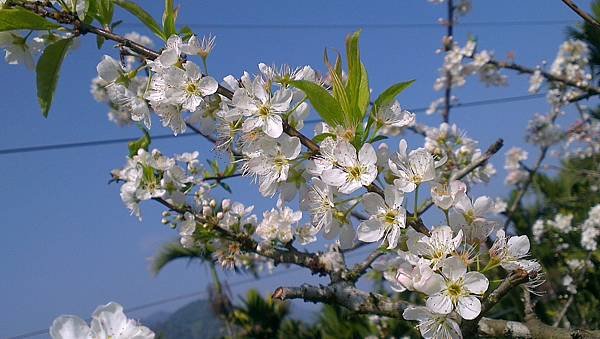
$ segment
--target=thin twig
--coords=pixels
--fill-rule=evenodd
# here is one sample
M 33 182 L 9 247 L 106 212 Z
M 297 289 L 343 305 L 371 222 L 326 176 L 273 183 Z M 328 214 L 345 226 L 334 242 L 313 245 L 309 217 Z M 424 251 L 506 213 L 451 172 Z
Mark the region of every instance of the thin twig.
M 596 19 L 586 12 L 578 7 L 573 1 L 569 0 L 562 0 L 562 2 L 570 8 L 578 15 L 593 27 L 597 30 L 600 30 L 600 24 Z

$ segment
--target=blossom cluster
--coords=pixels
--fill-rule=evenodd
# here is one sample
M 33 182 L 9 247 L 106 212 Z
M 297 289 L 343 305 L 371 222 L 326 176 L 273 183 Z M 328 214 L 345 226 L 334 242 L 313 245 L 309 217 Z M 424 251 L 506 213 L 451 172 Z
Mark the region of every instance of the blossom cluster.
M 92 315 L 90 325 L 87 324 L 85 320 L 73 315 L 62 315 L 54 320 L 49 332 L 52 339 L 71 339 L 75 338 L 79 339 L 96 338 L 129 339 L 133 338 L 140 339 L 151 339 L 155 338 L 155 334 L 148 328 L 139 324 L 137 321 L 127 318 L 123 311 L 123 308 L 119 303 L 111 302 L 105 305 L 98 306 Z

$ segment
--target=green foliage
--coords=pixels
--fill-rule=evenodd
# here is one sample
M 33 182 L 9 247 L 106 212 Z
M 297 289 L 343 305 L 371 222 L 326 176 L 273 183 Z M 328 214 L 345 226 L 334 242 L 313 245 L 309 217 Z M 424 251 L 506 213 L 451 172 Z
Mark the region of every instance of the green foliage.
M 572 225 L 576 230 L 566 233 L 546 228 L 540 244 L 532 244 L 532 256 L 543 265 L 547 283 L 539 288 L 545 292 L 537 306 L 536 311 L 541 320 L 552 324 L 566 301 L 558 299 L 554 296 L 567 294 L 561 280 L 569 273 L 575 279 L 579 279 L 580 275 L 579 271 L 574 274 L 567 268 L 566 260 L 575 259 L 586 261 L 590 252 L 580 247 L 581 233 L 578 226 L 587 218 L 590 208 L 600 203 L 600 194 L 592 188 L 600 186 L 600 155 L 588 158 L 573 158 L 563 161 L 560 171 L 554 176 L 536 174 L 532 182 L 530 202 L 518 208 L 514 216 L 515 226 L 519 234 L 526 234 L 533 240 L 531 227 L 538 219 L 551 220 L 559 213 L 573 216 Z M 598 328 L 600 324 L 600 315 L 597 311 L 600 307 L 600 273 L 596 268 L 600 263 L 600 251 L 596 250 L 589 257 L 592 265 L 577 286 L 577 292 L 567 314 L 571 326 L 577 328 Z M 521 301 L 518 294 L 513 293 L 493 309 L 494 312 L 509 312 L 501 317 L 510 320 L 523 320 Z M 516 192 L 512 193 L 513 200 Z M 564 244 L 569 244 L 565 249 Z
M 15 8 L 6 9 L 2 8 L 0 11 L 0 32 L 15 30 L 49 30 L 61 27 L 60 25 L 53 23 L 34 13 L 25 9 Z
M 304 92 L 311 104 L 322 119 L 325 122 L 331 126 L 335 126 L 342 125 L 343 121 L 342 112 L 342 108 L 336 99 L 326 90 L 321 86 L 312 82 L 304 80 L 298 80 L 296 81 L 291 81 L 290 85 L 299 89 Z
M 287 303 L 276 301 L 269 297 L 264 299 L 257 290 L 248 290 L 246 297 L 242 302 L 242 306 L 238 306 L 231 315 L 231 319 L 232 323 L 239 327 L 240 331 L 238 337 L 264 339 L 274 338 L 282 324 L 284 319 L 289 313 L 289 308 Z
M 165 33 L 159 24 L 155 21 L 153 17 L 141 7 L 135 3 L 131 1 L 127 0 L 112 0 L 116 4 L 126 10 L 130 13 L 136 17 L 149 29 L 153 32 L 156 36 L 165 41 L 167 40 L 169 36 L 165 34 Z
M 361 62 L 359 45 L 360 31 L 357 31 L 346 38 L 346 49 L 349 73 L 345 91 L 350 99 L 349 113 L 351 118 L 350 120 L 357 125 L 361 123 L 366 113 L 370 99 L 370 92 L 367 72 L 362 62 Z
M 175 24 L 177 15 L 177 11 L 174 6 L 174 0 L 165 0 L 165 7 L 163 15 L 163 31 L 167 39 L 172 35 L 177 34 L 176 26 Z
M 383 106 L 387 105 L 393 102 L 398 95 L 408 88 L 411 87 L 415 80 L 410 81 L 397 83 L 391 86 L 378 96 L 374 103 L 374 111 L 379 110 Z
M 372 333 L 369 325 L 369 321 L 367 317 L 363 315 L 359 315 L 351 312 L 346 309 L 336 305 L 324 305 L 317 324 L 321 331 L 323 339 L 355 339 L 363 338 Z
M 157 274 L 168 264 L 179 259 L 186 259 L 190 262 L 196 260 L 203 262 L 211 260 L 210 253 L 203 251 L 198 247 L 190 249 L 182 247 L 177 241 L 172 243 L 168 243 L 163 246 L 159 253 L 152 258 L 151 265 L 151 270 L 153 274 Z
M 72 39 L 70 38 L 56 41 L 47 47 L 46 48 L 40 57 L 36 67 L 37 93 L 39 103 L 44 117 L 47 117 L 49 111 L 52 103 L 58 80 L 61 67 L 68 50 L 72 43 Z
M 95 2 L 95 11 L 97 20 L 105 27 L 111 26 L 113 18 L 114 12 L 114 5 L 115 3 L 119 4 L 120 0 L 115 1 L 111 0 L 94 0 L 90 4 L 90 11 L 94 7 L 93 5 Z
M 149 146 L 151 142 L 151 138 L 147 130 L 143 128 L 142 129 L 144 135 L 137 140 L 136 141 L 132 141 L 128 143 L 129 157 L 131 158 L 137 155 L 139 149 L 143 149 L 147 151 Z

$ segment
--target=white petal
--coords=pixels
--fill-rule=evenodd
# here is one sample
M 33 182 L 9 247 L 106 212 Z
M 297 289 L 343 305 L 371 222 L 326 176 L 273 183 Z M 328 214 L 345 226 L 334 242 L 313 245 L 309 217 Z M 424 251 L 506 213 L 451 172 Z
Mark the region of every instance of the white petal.
M 213 78 L 209 76 L 205 76 L 200 79 L 198 83 L 199 89 L 202 94 L 202 95 L 206 96 L 212 94 L 213 94 L 217 91 L 218 87 L 218 82 Z
M 519 258 L 526 255 L 530 249 L 530 243 L 528 237 L 525 235 L 521 236 L 515 236 L 510 238 L 507 243 L 509 250 L 510 254 L 514 257 Z
M 409 306 L 404 310 L 403 314 L 403 318 L 406 320 L 410 320 L 425 321 L 431 319 L 432 317 L 430 310 L 425 307 L 417 306 Z
M 383 237 L 385 229 L 379 220 L 375 219 L 371 219 L 363 222 L 360 224 L 357 230 L 358 239 L 365 242 L 374 242 L 379 240 Z
M 433 295 L 441 291 L 445 286 L 445 282 L 444 278 L 440 275 L 434 272 L 429 278 L 414 284 L 415 289 L 428 295 Z M 424 276 L 428 275 L 428 272 L 425 272 Z
M 345 183 L 347 176 L 347 174 L 343 171 L 337 168 L 333 168 L 333 169 L 324 170 L 321 176 L 322 181 L 327 184 L 333 186 L 338 187 Z
M 360 150 L 358 155 L 358 159 L 361 164 L 376 164 L 377 160 L 377 156 L 375 151 L 372 145 L 368 143 L 365 143 Z
M 366 212 L 370 215 L 376 215 L 385 212 L 386 209 L 386 205 L 382 197 L 378 193 L 369 192 L 363 196 L 363 204 Z
M 59 317 L 54 320 L 50 329 L 50 336 L 54 339 L 87 339 L 90 335 L 90 329 L 86 322 L 80 318 L 76 316 L 68 315 L 64 315 Z
M 443 262 L 442 268 L 442 272 L 445 277 L 453 281 L 455 281 L 465 276 L 467 269 L 466 265 L 460 258 L 456 257 L 450 257 Z
M 346 141 L 342 141 L 337 144 L 335 151 L 335 157 L 342 166 L 347 167 L 355 166 L 357 163 L 357 159 L 356 150 L 353 145 Z
M 453 309 L 453 305 L 451 299 L 447 296 L 441 293 L 437 293 L 429 297 L 426 302 L 427 306 L 432 312 L 442 314 L 446 314 L 450 313 Z
M 354 238 L 356 234 L 352 226 L 348 225 L 346 225 L 342 227 L 340 234 L 340 247 L 343 249 L 347 249 L 352 247 L 354 242 Z
M 473 206 L 475 213 L 476 216 L 483 216 L 488 213 L 491 208 L 493 207 L 494 203 L 492 199 L 486 196 L 482 196 L 477 198 Z
M 481 311 L 481 303 L 477 297 L 471 296 L 467 296 L 459 298 L 456 309 L 460 316 L 465 319 L 471 320 L 477 317 Z
M 469 272 L 465 274 L 464 283 L 464 287 L 470 292 L 474 294 L 482 294 L 486 292 L 489 286 L 489 282 L 487 278 L 482 274 L 478 272 Z
M 265 125 L 264 123 L 263 126 L 263 132 L 269 136 L 273 138 L 277 138 L 281 135 L 283 131 L 282 120 L 281 116 L 280 116 L 276 114 L 271 114 L 267 117 Z

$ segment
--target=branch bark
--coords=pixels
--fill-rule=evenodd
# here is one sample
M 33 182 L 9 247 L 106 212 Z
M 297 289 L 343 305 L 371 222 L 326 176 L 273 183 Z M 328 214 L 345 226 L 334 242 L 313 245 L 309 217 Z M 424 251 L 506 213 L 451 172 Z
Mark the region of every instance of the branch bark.
M 600 30 L 600 24 L 596 19 L 586 12 L 580 8 L 571 0 L 563 0 L 561 1 L 588 23 L 597 30 Z

